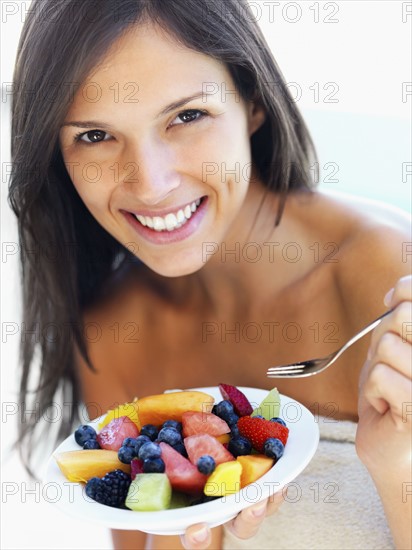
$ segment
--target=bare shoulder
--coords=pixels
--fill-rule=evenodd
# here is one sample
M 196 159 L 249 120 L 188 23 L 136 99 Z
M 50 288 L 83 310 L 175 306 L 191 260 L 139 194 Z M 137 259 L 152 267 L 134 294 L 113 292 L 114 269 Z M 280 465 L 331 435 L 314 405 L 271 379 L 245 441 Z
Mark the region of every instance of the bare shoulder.
M 404 211 L 377 201 L 336 193 L 321 193 L 320 202 L 323 208 L 327 208 L 330 216 L 334 218 L 340 236 L 339 245 L 340 250 L 336 273 L 336 278 L 339 292 L 350 310 L 368 312 L 369 319 L 383 311 L 383 297 L 399 278 L 411 272 L 412 248 L 412 234 L 411 217 Z

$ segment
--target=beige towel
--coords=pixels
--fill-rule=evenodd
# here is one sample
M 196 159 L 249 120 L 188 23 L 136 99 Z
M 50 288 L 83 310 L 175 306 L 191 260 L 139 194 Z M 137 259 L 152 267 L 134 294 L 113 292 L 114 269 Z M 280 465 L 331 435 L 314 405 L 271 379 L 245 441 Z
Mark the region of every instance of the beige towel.
M 379 497 L 372 481 L 366 469 L 357 457 L 354 444 L 357 424 L 349 421 L 331 421 L 332 419 L 319 417 L 320 441 L 318 449 L 312 461 L 301 475 L 288 485 L 285 500 L 277 513 L 267 518 L 256 537 L 246 540 L 240 540 L 226 531 L 223 546 L 224 550 L 233 549 L 326 550 L 375 550 L 395 548 Z

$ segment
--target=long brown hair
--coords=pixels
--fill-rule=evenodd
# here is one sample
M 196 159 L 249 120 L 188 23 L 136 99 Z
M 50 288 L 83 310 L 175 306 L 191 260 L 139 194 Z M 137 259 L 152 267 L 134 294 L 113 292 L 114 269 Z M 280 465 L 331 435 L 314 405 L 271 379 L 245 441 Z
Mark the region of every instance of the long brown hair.
M 18 219 L 23 287 L 23 319 L 26 327 L 40 327 L 39 338 L 24 339 L 21 348 L 22 373 L 19 398 L 25 421 L 20 423 L 19 442 L 24 462 L 28 464 L 37 420 L 51 407 L 57 391 L 62 391 L 64 400 L 74 404 L 63 416 L 58 436 L 66 434 L 72 427 L 81 398 L 73 351 L 75 343 L 90 365 L 82 329 L 82 311 L 101 295 L 104 284 L 129 262 L 137 260 L 106 232 L 89 213 L 76 192 L 63 162 L 58 139 L 60 128 L 76 90 L 114 42 L 132 25 L 152 20 L 186 46 L 226 63 L 241 97 L 261 101 L 267 112 L 266 122 L 251 138 L 253 162 L 268 188 L 284 196 L 294 188 L 311 188 L 309 164 L 315 154 L 308 131 L 289 93 L 279 69 L 245 0 L 89 0 L 34 0 L 22 31 L 15 68 L 12 110 L 12 154 L 13 168 L 10 184 L 10 202 Z M 40 353 L 40 374 L 34 395 L 38 406 L 36 413 L 27 419 L 28 389 L 36 351 Z M 54 338 L 45 327 L 55 327 Z

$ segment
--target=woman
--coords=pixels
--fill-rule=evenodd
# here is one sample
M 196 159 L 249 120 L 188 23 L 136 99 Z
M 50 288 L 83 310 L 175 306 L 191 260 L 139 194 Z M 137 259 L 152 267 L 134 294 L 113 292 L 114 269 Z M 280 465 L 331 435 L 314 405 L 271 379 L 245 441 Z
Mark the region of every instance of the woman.
M 410 416 L 398 406 L 411 400 L 410 334 L 402 328 L 411 321 L 409 267 L 401 245 L 409 240 L 409 219 L 378 206 L 366 212 L 364 203 L 313 191 L 308 168 L 314 154 L 310 137 L 259 30 L 248 15 L 246 2 L 234 0 L 192 2 L 159 0 L 82 2 L 36 0 L 22 34 L 16 68 L 12 126 L 14 171 L 10 190 L 11 202 L 18 217 L 23 250 L 38 249 L 35 259 L 22 253 L 26 323 L 54 324 L 62 338 L 41 341 L 42 365 L 38 394 L 43 412 L 61 387 L 74 403 L 98 404 L 101 411 L 139 395 L 158 393 L 168 388 L 215 385 L 221 381 L 248 386 L 271 387 L 265 375 L 267 366 L 328 354 L 382 312 L 385 293 L 395 287 L 385 306 L 396 308 L 373 333 L 348 351 L 336 366 L 311 379 L 279 381 L 279 390 L 312 408 L 315 402 L 324 415 L 332 402 L 334 419 L 358 420 L 358 451 L 379 492 L 397 547 L 410 546 L 410 503 L 401 500 L 398 488 L 409 479 Z M 228 528 L 240 539 L 254 535 L 267 512 L 277 508 L 280 499 L 244 510 Z M 113 534 L 117 548 L 173 548 L 180 541 L 119 532 Z M 221 547 L 221 531 L 202 525 L 190 527 L 182 542 L 189 548 Z M 25 401 L 34 344 L 24 343 L 21 397 Z M 32 432 L 33 424 L 21 425 L 22 442 Z M 260 331 L 258 340 L 244 330 L 252 324 Z M 74 418 L 67 418 L 61 433 L 71 426 Z M 91 337 L 83 327 L 97 328 Z

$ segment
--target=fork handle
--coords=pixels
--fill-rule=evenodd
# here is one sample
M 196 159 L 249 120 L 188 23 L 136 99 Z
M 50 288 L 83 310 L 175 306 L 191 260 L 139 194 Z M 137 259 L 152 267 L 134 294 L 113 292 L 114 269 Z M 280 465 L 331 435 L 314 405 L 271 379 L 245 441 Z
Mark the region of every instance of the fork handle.
M 392 308 L 384 313 L 368 325 L 362 330 L 350 339 L 339 351 L 339 355 L 355 342 L 371 331 L 378 325 L 384 317 L 393 312 L 394 308 Z

